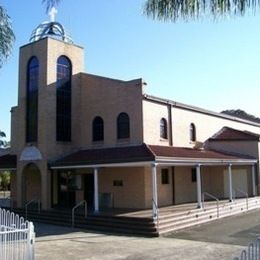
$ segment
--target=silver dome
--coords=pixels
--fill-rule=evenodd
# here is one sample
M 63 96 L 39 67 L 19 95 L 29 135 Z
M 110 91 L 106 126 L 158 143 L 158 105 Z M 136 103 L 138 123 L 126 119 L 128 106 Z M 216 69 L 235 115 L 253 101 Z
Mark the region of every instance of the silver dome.
M 41 39 L 46 37 L 50 37 L 56 39 L 61 40 L 68 43 L 73 43 L 71 36 L 68 33 L 60 23 L 53 21 L 48 21 L 41 23 L 32 33 L 30 38 L 30 42 L 33 42 Z

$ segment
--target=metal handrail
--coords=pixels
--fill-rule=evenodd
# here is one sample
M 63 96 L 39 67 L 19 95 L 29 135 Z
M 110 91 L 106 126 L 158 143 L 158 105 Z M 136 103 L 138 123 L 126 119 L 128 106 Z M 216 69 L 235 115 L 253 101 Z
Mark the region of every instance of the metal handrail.
M 10 203 L 10 209 L 13 209 L 13 198 L 12 200 L 11 196 L 9 196 L 5 199 L 9 199 Z
M 38 207 L 38 213 L 40 213 L 40 199 L 34 198 L 36 199 L 33 199 L 25 204 L 25 216 L 27 221 L 28 207 L 29 205 L 36 202 Z
M 87 202 L 88 201 L 85 200 L 81 201 L 72 208 L 72 227 L 74 227 L 75 217 L 75 210 L 83 204 L 84 204 L 84 208 L 85 218 L 87 217 Z
M 248 211 L 248 193 L 240 189 L 236 188 L 234 188 L 233 191 L 235 191 L 235 195 L 236 195 L 236 191 L 241 194 L 245 195 L 246 197 L 246 207 Z
M 207 192 L 203 192 L 202 195 L 202 204 L 204 209 L 205 194 L 207 197 L 213 198 L 212 199 L 216 200 L 217 210 L 217 218 L 219 218 L 219 199 L 213 195 Z
M 159 209 L 157 204 L 154 200 L 153 198 L 152 200 L 154 207 L 155 205 L 156 212 L 156 216 L 153 216 L 154 219 L 156 219 L 156 225 L 158 230 L 159 226 Z

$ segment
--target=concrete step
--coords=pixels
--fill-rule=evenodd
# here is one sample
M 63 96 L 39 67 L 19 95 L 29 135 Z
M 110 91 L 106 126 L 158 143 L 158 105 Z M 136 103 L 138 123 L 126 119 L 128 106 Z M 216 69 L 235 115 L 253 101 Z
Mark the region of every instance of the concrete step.
M 180 219 L 178 221 L 175 217 L 172 221 L 168 218 L 167 220 L 161 221 L 159 223 L 159 234 L 163 234 L 183 229 L 193 226 L 216 220 L 222 218 L 232 216 L 238 214 L 244 213 L 255 209 L 260 208 L 260 204 L 258 200 L 257 202 L 253 199 L 252 199 L 248 202 L 249 206 L 249 207 L 248 211 L 245 204 L 245 201 L 241 201 L 238 203 L 232 203 L 232 205 L 227 205 L 224 207 L 220 208 L 219 213 L 219 218 L 217 218 L 217 214 L 216 209 L 212 212 L 212 210 L 205 212 L 202 211 L 199 213 L 189 217 Z
M 151 237 L 158 236 L 158 233 L 152 219 L 144 218 L 119 217 L 113 216 L 93 215 L 89 215 L 85 219 L 83 215 L 75 215 L 75 227 L 85 229 L 102 231 L 105 232 L 120 233 L 146 236 Z M 67 226 L 71 226 L 71 213 L 68 212 L 42 211 L 39 213 L 36 211 L 28 211 L 27 218 L 31 221 Z M 13 211 L 21 216 L 25 216 L 25 212 L 24 209 L 14 209 Z

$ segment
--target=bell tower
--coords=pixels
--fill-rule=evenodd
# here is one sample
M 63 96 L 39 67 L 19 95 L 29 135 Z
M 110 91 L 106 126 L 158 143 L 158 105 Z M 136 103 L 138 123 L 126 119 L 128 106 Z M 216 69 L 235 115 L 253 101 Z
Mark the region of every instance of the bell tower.
M 19 62 L 18 105 L 19 106 L 12 108 L 12 150 L 17 156 L 17 191 L 18 205 L 21 205 L 26 200 L 22 199 L 22 192 L 21 188 L 22 178 L 22 173 L 26 165 L 30 163 L 35 163 L 41 174 L 41 183 L 42 205 L 45 209 L 50 207 L 50 200 L 46 194 L 50 194 L 50 174 L 48 168 L 48 162 L 65 153 L 68 153 L 74 149 L 78 134 L 79 128 L 79 118 L 77 118 L 80 108 L 80 73 L 84 71 L 84 52 L 83 48 L 74 44 L 72 39 L 66 30 L 60 23 L 55 21 L 56 8 L 52 8 L 50 14 L 50 20 L 42 23 L 33 31 L 28 44 L 20 47 Z M 36 151 L 37 156 L 34 156 Z

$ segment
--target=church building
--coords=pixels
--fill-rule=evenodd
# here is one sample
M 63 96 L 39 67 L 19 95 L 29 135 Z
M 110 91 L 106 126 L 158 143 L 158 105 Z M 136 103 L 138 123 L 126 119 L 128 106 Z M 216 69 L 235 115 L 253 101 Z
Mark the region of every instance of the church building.
M 11 108 L 11 148 L 9 153 L 2 153 L 0 157 L 0 170 L 11 170 L 11 197 L 14 207 L 23 208 L 27 202 L 38 199 L 43 210 L 58 208 L 71 208 L 80 202 L 86 200 L 89 209 L 94 214 L 108 208 L 113 209 L 140 210 L 151 209 L 151 216 L 157 216 L 158 208 L 195 202 L 198 208 L 202 207 L 202 193 L 206 192 L 213 195 L 219 199 L 232 201 L 236 188 L 252 197 L 259 195 L 260 124 L 204 109 L 145 94 L 145 82 L 141 78 L 127 81 L 90 74 L 84 70 L 84 49 L 73 42 L 62 25 L 54 20 L 39 25 L 33 32 L 29 43 L 20 47 L 19 68 L 18 105 Z

